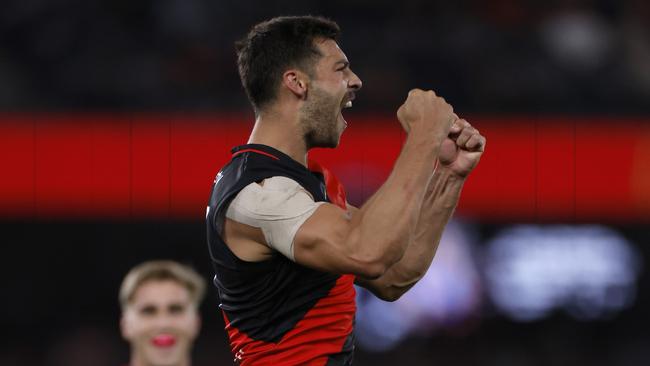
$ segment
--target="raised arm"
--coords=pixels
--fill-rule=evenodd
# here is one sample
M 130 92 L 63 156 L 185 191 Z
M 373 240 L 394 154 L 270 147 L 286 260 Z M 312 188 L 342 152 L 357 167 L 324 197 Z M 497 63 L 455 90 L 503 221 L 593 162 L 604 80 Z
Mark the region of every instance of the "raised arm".
M 388 301 L 394 301 L 407 291 L 425 275 L 435 255 L 442 233 L 456 206 L 464 183 L 467 177 L 477 164 L 484 150 L 486 141 L 482 135 L 465 120 L 459 120 L 452 126 L 450 136 L 443 142 L 439 156 L 439 166 L 428 181 L 423 200 L 411 238 L 409 246 L 401 260 L 394 265 L 382 276 L 374 280 L 358 279 L 357 283 L 373 292 L 378 297 Z
M 323 205 L 299 228 L 294 240 L 294 255 L 297 262 L 304 265 L 326 271 L 340 273 L 352 273 L 365 278 L 378 278 L 404 255 L 427 182 L 432 173 L 433 167 L 432 161 L 437 159 L 444 139 L 448 136 L 451 126 L 456 118 L 450 105 L 431 91 L 412 90 L 406 101 L 399 109 L 397 115 L 408 135 L 404 146 L 388 179 L 366 204 L 353 216 L 332 204 Z

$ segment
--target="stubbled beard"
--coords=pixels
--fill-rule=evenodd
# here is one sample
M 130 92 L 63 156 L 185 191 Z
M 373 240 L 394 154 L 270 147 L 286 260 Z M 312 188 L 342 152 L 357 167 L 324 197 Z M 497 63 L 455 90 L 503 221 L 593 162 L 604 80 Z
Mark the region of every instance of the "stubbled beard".
M 301 111 L 300 121 L 303 131 L 304 140 L 307 148 L 320 147 L 333 148 L 338 145 L 339 138 L 337 129 L 338 117 L 338 113 L 340 110 L 340 101 L 320 88 L 313 88 L 310 92 L 309 97 Z

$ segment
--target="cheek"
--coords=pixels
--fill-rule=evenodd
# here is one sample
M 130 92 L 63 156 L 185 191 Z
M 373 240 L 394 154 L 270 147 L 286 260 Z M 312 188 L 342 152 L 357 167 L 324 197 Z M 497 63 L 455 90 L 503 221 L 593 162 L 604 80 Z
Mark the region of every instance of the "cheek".
M 177 331 L 188 337 L 192 338 L 196 336 L 198 332 L 199 328 L 199 324 L 197 316 L 192 316 L 188 315 L 188 316 L 179 317 L 174 323 L 175 327 Z
M 128 320 L 125 326 L 124 333 L 125 338 L 132 340 L 137 340 L 135 339 L 141 338 L 145 335 L 150 327 L 148 322 L 146 320 L 138 319 L 133 319 L 129 321 Z

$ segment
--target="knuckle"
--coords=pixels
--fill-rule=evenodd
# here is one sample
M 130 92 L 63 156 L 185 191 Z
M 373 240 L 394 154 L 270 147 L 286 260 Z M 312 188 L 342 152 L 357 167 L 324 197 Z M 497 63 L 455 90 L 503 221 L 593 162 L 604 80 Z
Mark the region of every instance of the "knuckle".
M 422 90 L 418 88 L 414 88 L 410 90 L 408 94 L 409 96 L 414 95 L 412 96 L 420 94 L 422 91 Z

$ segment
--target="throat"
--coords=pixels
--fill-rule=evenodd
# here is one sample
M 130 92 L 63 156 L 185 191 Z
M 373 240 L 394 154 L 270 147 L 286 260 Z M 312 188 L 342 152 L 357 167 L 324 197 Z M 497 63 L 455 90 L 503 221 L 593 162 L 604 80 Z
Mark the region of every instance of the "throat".
M 281 125 L 272 126 L 270 122 L 258 119 L 248 140 L 248 144 L 260 144 L 269 146 L 287 155 L 301 164 L 307 167 L 307 152 L 308 148 L 304 137 L 291 126 Z

